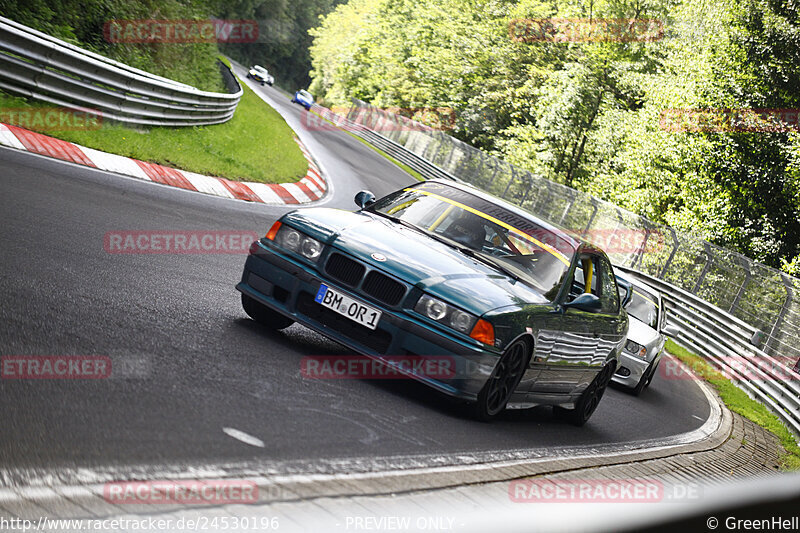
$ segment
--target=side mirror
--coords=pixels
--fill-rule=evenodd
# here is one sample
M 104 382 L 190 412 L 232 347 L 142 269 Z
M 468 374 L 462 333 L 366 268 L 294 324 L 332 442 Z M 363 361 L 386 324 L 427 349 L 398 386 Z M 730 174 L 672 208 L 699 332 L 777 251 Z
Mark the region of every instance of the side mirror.
M 679 329 L 673 324 L 667 322 L 661 329 L 662 334 L 668 337 L 676 337 L 679 333 Z
M 625 309 L 629 305 L 632 299 L 633 293 L 633 287 L 631 283 L 623 279 L 616 275 L 616 280 L 619 288 L 624 292 L 622 299 L 621 306 Z
M 595 312 L 601 310 L 602 306 L 600 298 L 593 294 L 589 293 L 585 293 L 580 295 L 570 302 L 564 304 L 564 309 L 573 308 L 583 311 L 590 312 Z
M 366 208 L 375 203 L 376 199 L 375 195 L 371 191 L 362 190 L 355 195 L 354 200 L 357 206 L 362 209 Z

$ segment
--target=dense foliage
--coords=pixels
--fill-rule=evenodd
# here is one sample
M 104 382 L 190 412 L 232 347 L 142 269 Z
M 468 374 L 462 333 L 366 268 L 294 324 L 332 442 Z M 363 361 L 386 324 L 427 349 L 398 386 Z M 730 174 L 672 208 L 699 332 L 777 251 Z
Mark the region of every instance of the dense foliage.
M 341 0 L 235 0 L 228 2 L 219 0 L 220 8 L 217 13 L 221 18 L 234 19 L 253 19 L 259 23 L 259 37 L 255 43 L 225 44 L 221 46 L 223 52 L 245 65 L 260 64 L 265 67 L 274 75 L 277 84 L 291 91 L 307 87 L 310 82 L 309 73 L 311 62 L 309 52 L 311 41 L 308 30 L 319 23 L 319 17 L 331 11 Z
M 383 106 L 416 107 L 452 107 L 460 117 L 454 135 L 536 173 L 605 198 L 660 223 L 673 225 L 786 271 L 800 274 L 800 135 L 795 131 L 671 131 L 662 126 L 663 113 L 671 109 L 800 108 L 800 5 L 797 1 L 763 0 L 570 0 L 351 0 L 325 17 L 318 28 L 312 30 L 312 92 L 331 105 L 348 105 L 352 96 Z M 663 25 L 663 37 L 644 41 L 624 39 L 614 42 L 518 42 L 509 37 L 509 23 L 516 19 L 577 18 L 657 18 Z

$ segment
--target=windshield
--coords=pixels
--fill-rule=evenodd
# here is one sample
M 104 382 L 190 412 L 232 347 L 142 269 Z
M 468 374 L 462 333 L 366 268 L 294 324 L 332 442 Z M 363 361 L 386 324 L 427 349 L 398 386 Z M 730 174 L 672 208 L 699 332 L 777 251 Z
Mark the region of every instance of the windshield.
M 653 329 L 658 330 L 659 311 L 657 303 L 657 298 L 649 293 L 638 287 L 634 286 L 632 298 L 630 303 L 626 309 L 629 315 L 646 324 Z
M 403 190 L 381 199 L 372 206 L 371 210 L 412 225 L 436 238 L 450 243 L 465 253 L 486 263 L 514 278 L 536 288 L 551 300 L 555 298 L 561 281 L 571 262 L 575 249 L 569 240 L 527 218 L 459 189 L 436 183 L 426 183 L 419 186 Z
M 299 91 L 300 95 L 307 99 L 312 100 L 313 98 L 311 94 L 304 90 L 300 90 L 302 91 Z

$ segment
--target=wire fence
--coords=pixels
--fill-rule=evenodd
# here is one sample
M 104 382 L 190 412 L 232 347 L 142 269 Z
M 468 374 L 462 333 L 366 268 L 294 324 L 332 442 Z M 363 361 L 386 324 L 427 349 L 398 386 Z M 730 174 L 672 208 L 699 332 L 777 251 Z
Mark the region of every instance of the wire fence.
M 751 344 L 800 373 L 800 280 L 734 252 L 669 227 L 656 224 L 646 218 L 584 193 L 533 174 L 483 152 L 443 132 L 380 109 L 354 98 L 347 118 L 394 142 L 451 175 L 506 200 L 583 237 L 606 250 L 615 264 L 634 269 L 674 285 L 731 314 L 752 327 Z

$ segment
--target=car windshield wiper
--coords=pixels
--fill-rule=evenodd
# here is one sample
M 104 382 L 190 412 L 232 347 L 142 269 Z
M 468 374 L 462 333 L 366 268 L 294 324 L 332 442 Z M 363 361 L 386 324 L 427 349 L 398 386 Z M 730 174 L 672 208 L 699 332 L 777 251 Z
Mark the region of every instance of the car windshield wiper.
M 383 213 L 379 211 L 370 211 L 373 213 L 383 217 L 394 222 L 414 230 L 425 235 L 432 235 L 420 227 L 405 220 Z
M 491 256 L 470 248 L 459 246 L 458 248 L 462 253 L 480 261 L 485 264 L 494 268 L 509 276 L 517 281 L 528 281 L 515 272 L 496 261 Z

